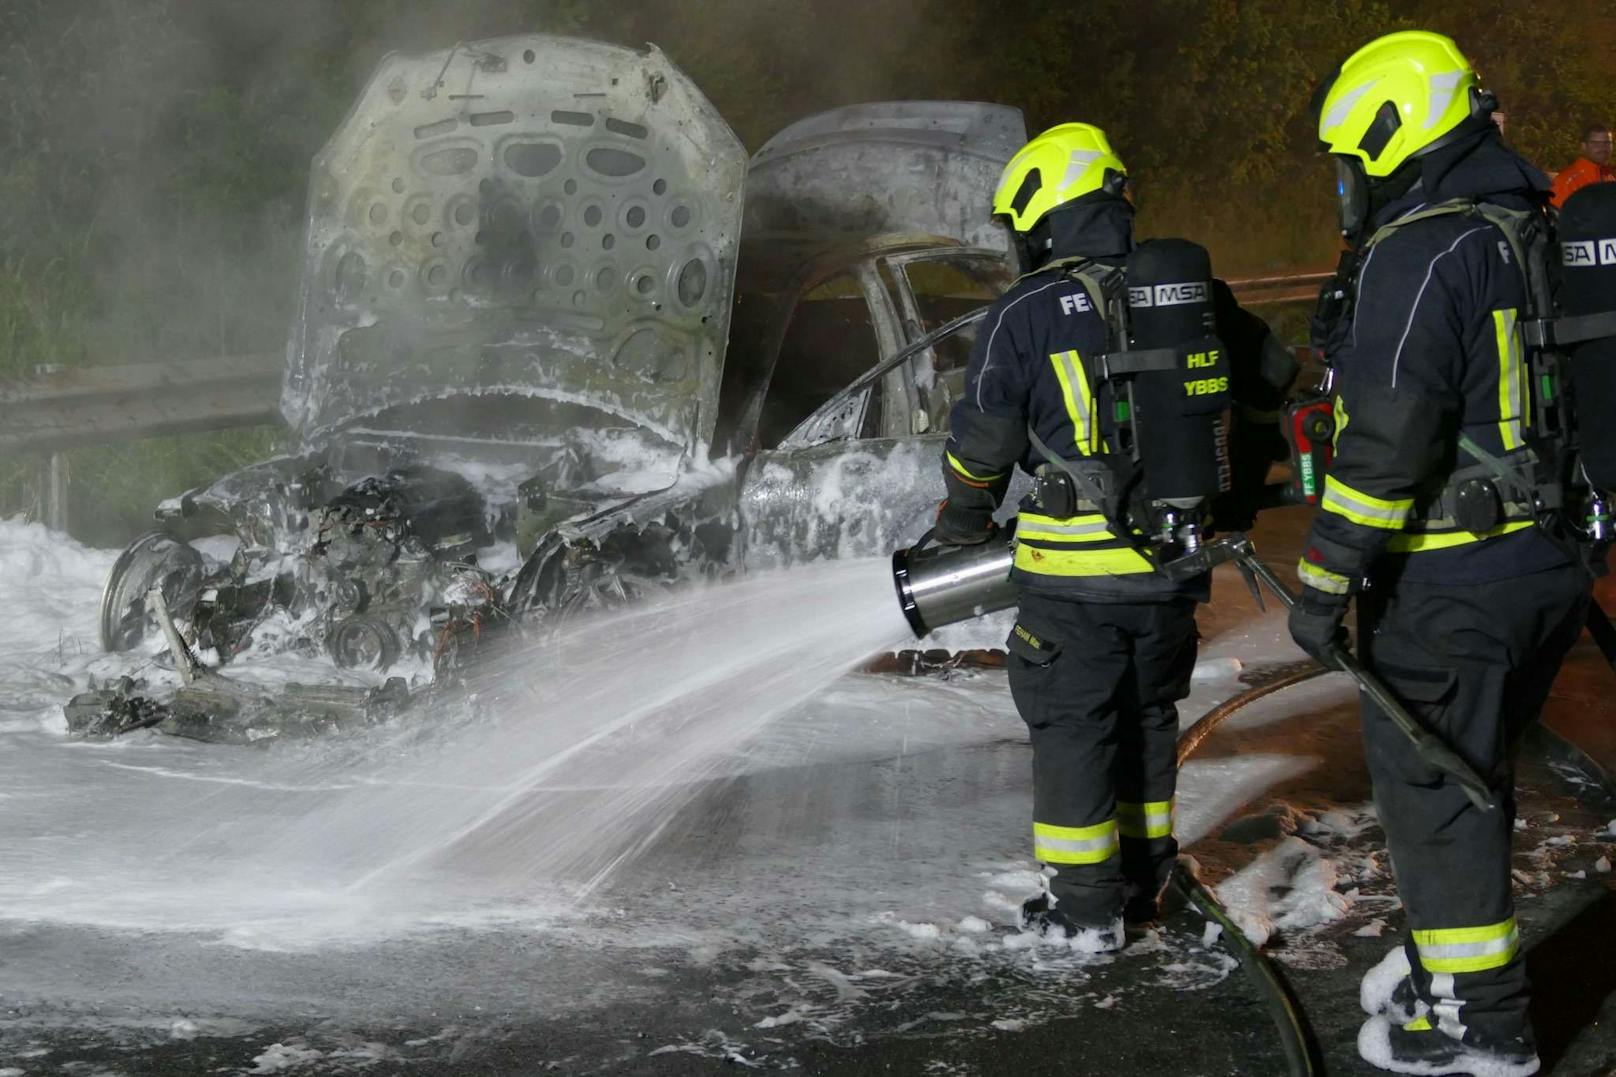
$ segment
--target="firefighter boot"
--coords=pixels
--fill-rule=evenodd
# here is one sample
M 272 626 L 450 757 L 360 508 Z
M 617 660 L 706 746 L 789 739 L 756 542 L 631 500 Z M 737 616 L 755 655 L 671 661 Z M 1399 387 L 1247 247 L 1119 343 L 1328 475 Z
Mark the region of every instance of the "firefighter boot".
M 1360 1030 L 1357 1047 L 1360 1057 L 1378 1068 L 1396 1073 L 1426 1075 L 1470 1075 L 1474 1077 L 1527 1077 L 1538 1072 L 1540 1065 L 1530 1031 L 1507 1040 L 1473 1044 L 1441 1032 L 1425 1015 L 1403 1025 L 1396 1024 L 1383 1015 L 1369 1018 Z
M 1426 1002 L 1419 998 L 1412 979 L 1409 959 L 1405 948 L 1399 945 L 1366 974 L 1360 984 L 1360 1006 L 1368 1016 L 1385 1016 L 1393 1023 L 1401 1025 L 1406 1024 L 1425 1014 L 1429 1008 Z
M 1089 953 L 1112 953 L 1122 949 L 1125 937 L 1123 922 L 1120 918 L 1108 925 L 1081 925 L 1074 922 L 1052 902 L 1047 893 L 1035 896 L 1023 903 L 1020 915 L 1020 926 L 1049 940 L 1066 942 L 1073 950 Z

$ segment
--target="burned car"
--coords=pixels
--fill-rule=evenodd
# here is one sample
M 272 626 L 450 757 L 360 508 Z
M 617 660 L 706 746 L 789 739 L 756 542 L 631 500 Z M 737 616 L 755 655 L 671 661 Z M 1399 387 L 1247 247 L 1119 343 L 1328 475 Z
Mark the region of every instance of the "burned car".
M 532 626 L 689 579 L 810 559 L 877 554 L 914 532 L 930 510 L 949 404 L 960 388 L 974 324 L 918 349 L 914 342 L 996 297 L 1011 277 L 1005 249 L 986 219 L 983 194 L 1025 136 L 1017 110 L 982 103 L 910 102 L 855 106 L 803 119 L 773 138 L 750 160 L 714 108 L 662 54 L 543 35 L 478 42 L 427 56 L 388 56 L 313 166 L 298 316 L 289 346 L 282 409 L 299 451 L 234 473 L 159 507 L 157 527 L 120 556 L 103 595 L 101 636 L 108 651 L 151 646 L 161 628 L 188 684 L 162 703 L 131 682 L 99 687 L 68 706 L 73 729 L 107 734 L 151 724 L 185 735 L 245 739 L 395 712 L 404 672 L 421 685 L 452 674 L 487 631 Z M 317 654 L 370 680 L 286 693 L 234 693 L 214 669 L 265 647 Z

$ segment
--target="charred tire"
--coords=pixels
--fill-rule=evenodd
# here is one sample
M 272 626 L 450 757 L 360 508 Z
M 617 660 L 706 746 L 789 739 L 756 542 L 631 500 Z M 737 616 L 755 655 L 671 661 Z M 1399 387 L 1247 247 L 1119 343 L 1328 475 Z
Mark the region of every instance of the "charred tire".
M 154 587 L 159 588 L 172 614 L 178 618 L 189 616 L 201 592 L 205 573 L 201 554 L 190 546 L 163 532 L 150 532 L 135 539 L 118 558 L 110 573 L 101 598 L 99 620 L 101 646 L 108 652 L 130 651 L 147 633 L 145 594 Z
M 393 627 L 383 619 L 365 614 L 355 614 L 339 621 L 332 626 L 325 639 L 326 648 L 334 663 L 342 668 L 382 671 L 391 667 L 398 659 L 402 650 L 402 643 Z

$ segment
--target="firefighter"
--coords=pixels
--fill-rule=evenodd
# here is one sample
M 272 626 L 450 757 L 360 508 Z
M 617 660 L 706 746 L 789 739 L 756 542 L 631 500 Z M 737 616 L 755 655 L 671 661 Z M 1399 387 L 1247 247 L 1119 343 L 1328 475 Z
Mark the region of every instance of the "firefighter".
M 1363 738 L 1377 806 L 1412 935 L 1366 981 L 1360 1055 L 1381 1068 L 1403 1073 L 1529 1074 L 1538 1066 L 1527 1010 L 1527 987 L 1510 890 L 1512 745 L 1543 705 L 1557 669 L 1582 625 L 1590 586 L 1574 549 L 1534 516 L 1542 463 L 1557 451 L 1533 416 L 1538 392 L 1518 325 L 1536 294 L 1524 269 L 1542 259 L 1547 177 L 1504 145 L 1489 117 L 1494 102 L 1452 39 L 1414 30 L 1381 37 L 1357 51 L 1325 81 L 1316 100 L 1319 141 L 1336 163 L 1342 230 L 1355 258 L 1346 294 L 1356 299 L 1325 332 L 1337 398 L 1337 452 L 1298 569 L 1304 592 L 1289 621 L 1295 642 L 1327 666 L 1335 660 L 1349 599 L 1357 595 L 1359 656 L 1425 724 L 1499 789 L 1497 809 L 1478 810 L 1450 777 L 1422 762 L 1385 714 L 1363 697 Z M 1390 998 L 1368 984 L 1396 982 Z
M 1125 168 L 1100 128 L 1071 122 L 1040 134 L 1012 158 L 993 197 L 993 215 L 1009 229 L 1026 273 L 993 305 L 977 334 L 962 396 L 952 409 L 943 465 L 947 494 L 937 517 L 934 538 L 944 544 L 979 544 L 994 535 L 993 518 L 1016 466 L 1051 477 L 1052 466 L 1093 465 L 1072 503 L 1057 510 L 1036 498 L 1022 501 L 1012 578 L 1020 592 L 1019 616 L 1007 641 L 1010 687 L 1019 712 L 1029 727 L 1034 756 L 1034 849 L 1052 873 L 1046 892 L 1024 906 L 1023 924 L 1095 952 L 1116 949 L 1123 943 L 1123 922 L 1152 920 L 1177 851 L 1172 831 L 1178 702 L 1187 692 L 1197 648 L 1195 605 L 1209 596 L 1205 574 L 1180 584 L 1166 578 L 1098 503 L 1132 478 L 1119 455 L 1107 452 L 1116 432 L 1118 402 L 1100 390 L 1095 362 L 1114 340 L 1090 271 L 1116 271 L 1135 248 Z M 1296 370 L 1295 361 L 1218 281 L 1220 328 L 1235 354 L 1234 375 L 1244 386 L 1238 424 L 1252 429 L 1234 440 L 1283 452 L 1276 407 Z M 1230 523 L 1247 521 L 1254 499 L 1238 488 L 1218 506 Z M 1267 461 L 1239 471 L 1260 483 Z

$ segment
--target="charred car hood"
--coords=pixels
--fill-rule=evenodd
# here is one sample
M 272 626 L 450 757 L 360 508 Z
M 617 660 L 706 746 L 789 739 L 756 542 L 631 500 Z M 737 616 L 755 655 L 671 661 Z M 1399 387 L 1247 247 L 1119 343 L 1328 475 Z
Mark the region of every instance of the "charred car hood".
M 382 62 L 355 106 L 313 163 L 298 317 L 290 343 L 281 410 L 307 446 L 355 425 L 410 433 L 411 426 L 461 426 L 469 413 L 485 424 L 476 433 L 519 440 L 574 425 L 637 427 L 683 448 L 709 439 L 714 424 L 732 294 L 747 156 L 734 134 L 695 86 L 654 47 L 639 51 L 578 40 L 532 35 L 488 40 L 424 55 L 391 55 Z M 435 402 L 457 402 L 453 423 L 434 418 Z

